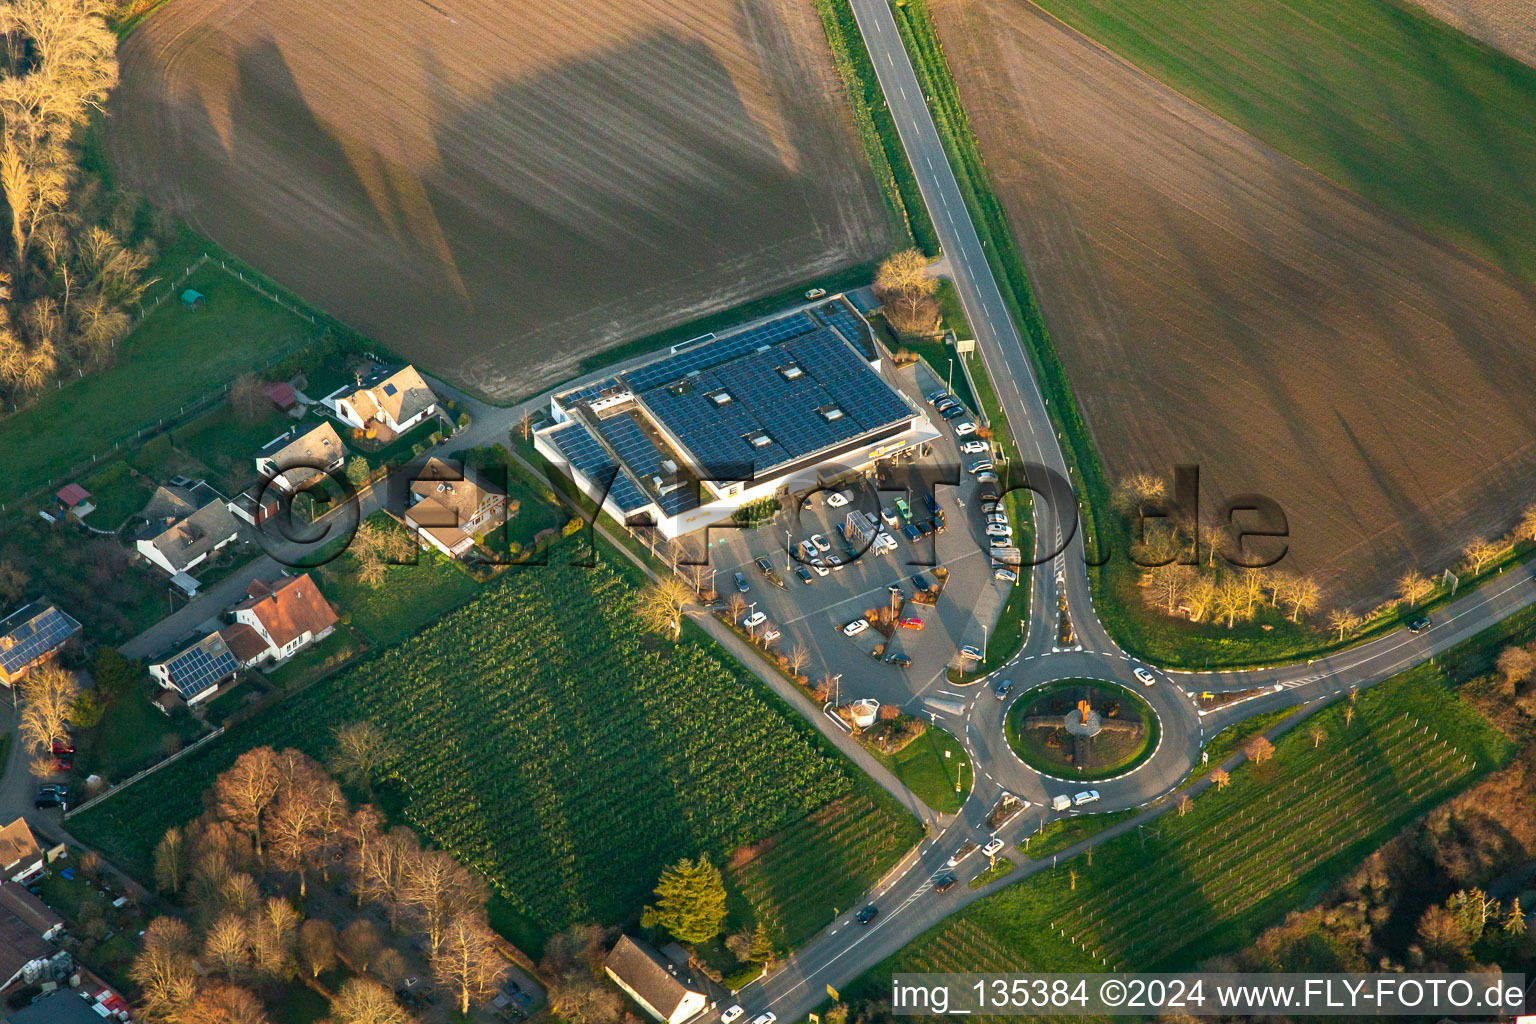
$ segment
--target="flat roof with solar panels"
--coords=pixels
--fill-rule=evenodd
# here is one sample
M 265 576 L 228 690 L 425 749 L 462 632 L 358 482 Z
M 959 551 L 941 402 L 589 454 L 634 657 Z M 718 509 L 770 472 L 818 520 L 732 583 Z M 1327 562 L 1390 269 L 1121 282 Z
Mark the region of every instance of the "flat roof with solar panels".
M 927 423 L 920 410 L 881 375 L 878 349 L 865 319 L 843 296 L 735 331 L 690 340 L 652 361 L 557 394 L 550 404 L 554 425 L 540 429 L 535 442 L 551 460 L 566 467 L 589 494 L 603 495 L 607 509 L 619 519 L 688 520 L 690 530 L 710 520 L 708 511 L 721 500 L 758 497 L 766 485 L 799 475 L 814 479 L 814 470 L 830 462 L 849 460 L 851 467 L 871 460 L 870 445 L 906 436 Z

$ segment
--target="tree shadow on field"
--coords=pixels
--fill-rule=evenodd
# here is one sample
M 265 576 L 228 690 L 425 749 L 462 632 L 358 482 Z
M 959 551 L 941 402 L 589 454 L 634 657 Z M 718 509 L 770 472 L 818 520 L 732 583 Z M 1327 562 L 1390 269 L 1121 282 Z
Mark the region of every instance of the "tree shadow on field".
M 850 173 L 851 148 L 828 100 L 788 96 L 782 67 L 728 67 L 705 42 L 659 28 L 470 93 L 428 51 L 417 54 L 427 95 L 402 95 L 402 116 L 426 121 L 430 135 L 417 139 L 350 114 L 320 114 L 304 95 L 313 75 L 285 38 L 236 43 L 227 74 L 215 52 L 165 101 L 176 124 L 140 185 L 164 201 L 177 201 L 201 230 L 350 324 L 425 366 L 506 390 L 509 375 L 528 366 L 554 371 L 595 350 L 857 261 L 884 246 L 870 241 L 866 225 L 884 211 L 874 184 Z M 768 10 L 751 16 L 761 32 L 784 34 L 778 15 Z

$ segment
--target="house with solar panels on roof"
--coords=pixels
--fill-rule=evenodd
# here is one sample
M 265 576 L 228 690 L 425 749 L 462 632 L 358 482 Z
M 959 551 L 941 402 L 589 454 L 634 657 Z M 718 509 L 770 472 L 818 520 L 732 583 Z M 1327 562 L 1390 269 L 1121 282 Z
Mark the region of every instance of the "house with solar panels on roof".
M 50 605 L 27 604 L 0 621 L 0 683 L 12 687 L 23 678 L 31 668 L 56 654 L 76 637 L 82 630 L 81 624 L 66 613 Z
M 150 674 L 161 687 L 189 705 L 212 696 L 222 683 L 234 679 L 240 667 L 240 662 L 219 632 L 214 632 L 163 661 L 150 664 Z
M 728 519 L 735 508 L 763 498 L 780 497 L 844 476 L 939 436 L 920 408 L 882 376 L 880 354 L 867 322 L 843 295 L 722 336 L 709 335 L 675 346 L 659 359 L 553 396 L 549 424 L 534 432 L 535 449 L 564 472 L 613 519 L 630 526 L 654 526 L 665 538 L 677 537 Z

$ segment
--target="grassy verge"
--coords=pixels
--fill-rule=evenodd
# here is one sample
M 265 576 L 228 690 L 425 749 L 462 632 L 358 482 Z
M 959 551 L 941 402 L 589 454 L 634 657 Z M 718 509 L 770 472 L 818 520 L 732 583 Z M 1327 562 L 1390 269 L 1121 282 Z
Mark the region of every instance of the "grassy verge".
M 1015 866 L 1009 857 L 1003 856 L 998 858 L 989 866 L 969 881 L 968 886 L 973 889 L 982 887 L 1010 873 Z
M 1238 751 L 1252 738 L 1266 732 L 1275 725 L 1296 713 L 1299 708 L 1282 708 L 1259 714 L 1225 728 L 1208 742 L 1203 750 L 1207 763 L 1201 770 L 1191 774 L 1190 783 L 1221 764 Z
M 1031 836 L 1027 837 L 1020 849 L 1031 859 L 1042 860 L 1070 847 L 1099 833 L 1110 827 L 1139 813 L 1135 808 L 1106 814 L 1093 814 L 1053 820 Z
M 950 814 L 958 811 L 974 782 L 974 770 L 962 744 L 946 731 L 931 726 L 927 731 L 894 754 L 886 754 L 871 748 L 871 753 L 923 802 L 936 812 Z
M 848 0 L 815 0 L 835 63 L 845 84 L 862 144 L 889 207 L 915 245 L 931 258 L 939 255 L 939 242 L 884 97 Z

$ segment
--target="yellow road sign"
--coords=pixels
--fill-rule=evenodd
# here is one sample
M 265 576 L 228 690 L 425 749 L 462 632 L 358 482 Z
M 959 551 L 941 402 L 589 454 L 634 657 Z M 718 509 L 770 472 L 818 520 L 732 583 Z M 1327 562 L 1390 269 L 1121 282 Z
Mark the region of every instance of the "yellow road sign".
M 840 997 L 838 992 L 829 982 L 826 986 L 826 990 L 828 994 L 834 1001 L 838 1001 Z

